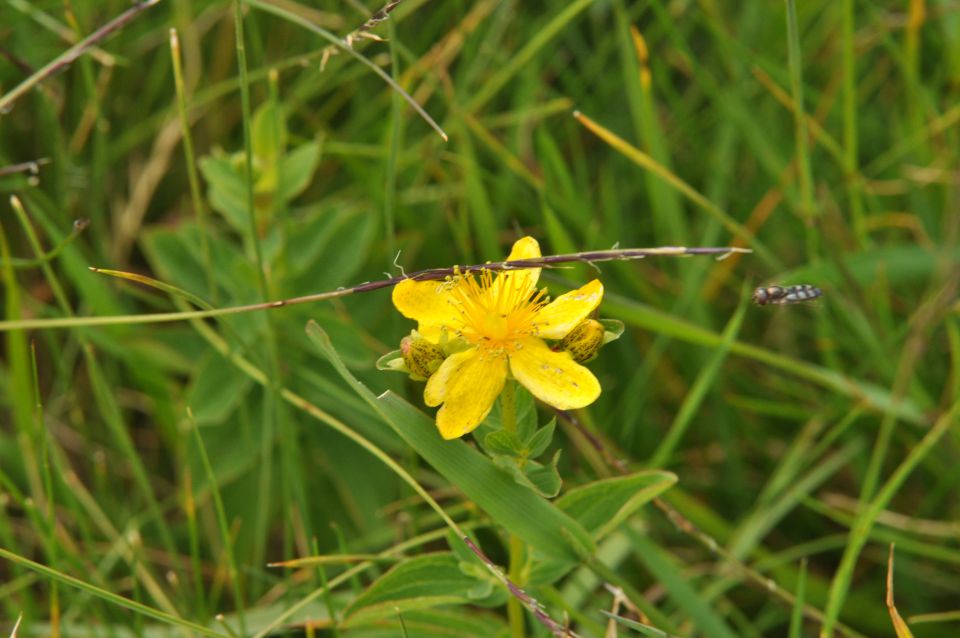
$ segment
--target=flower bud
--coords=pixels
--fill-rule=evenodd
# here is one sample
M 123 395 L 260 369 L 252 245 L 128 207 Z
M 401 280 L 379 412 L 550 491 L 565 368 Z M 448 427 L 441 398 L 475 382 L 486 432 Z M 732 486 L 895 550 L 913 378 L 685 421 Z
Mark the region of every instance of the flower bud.
M 603 344 L 605 328 L 599 321 L 592 319 L 586 319 L 573 328 L 553 349 L 557 351 L 568 351 L 576 362 L 582 363 L 591 359 L 595 356 Z
M 427 379 L 438 369 L 446 357 L 440 347 L 419 336 L 408 336 L 401 339 L 400 348 L 402 358 L 407 369 L 413 378 Z

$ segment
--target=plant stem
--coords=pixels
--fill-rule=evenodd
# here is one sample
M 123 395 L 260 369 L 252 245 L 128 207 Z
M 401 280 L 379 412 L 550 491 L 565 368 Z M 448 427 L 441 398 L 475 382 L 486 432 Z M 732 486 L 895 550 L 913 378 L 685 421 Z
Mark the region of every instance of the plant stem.
M 516 415 L 516 391 L 514 381 L 508 380 L 505 384 L 502 392 L 500 396 L 501 408 L 501 421 L 503 429 L 510 432 L 517 432 Z
M 510 432 L 516 432 L 517 428 L 516 419 L 516 389 L 514 380 L 507 380 L 500 396 L 501 422 L 503 429 Z M 525 549 L 522 541 L 516 534 L 511 534 L 509 540 L 509 557 L 508 578 L 516 585 L 522 588 Z M 525 632 L 523 605 L 518 598 L 511 596 L 507 601 L 508 619 L 512 638 L 524 638 Z
M 511 534 L 509 541 L 509 565 L 508 576 L 511 581 L 521 586 L 525 549 L 522 541 L 516 534 Z M 512 638 L 525 638 L 524 614 L 523 605 L 518 598 L 512 596 L 507 599 L 508 618 Z
M 349 287 L 297 297 L 246 305 L 193 311 L 95 317 L 44 318 L 0 321 L 0 332 L 18 329 L 44 329 L 82 326 L 157 323 L 188 320 L 243 313 L 327 300 L 391 287 L 408 279 L 418 281 L 440 281 L 444 279 L 487 270 L 495 272 L 554 267 L 558 264 L 573 262 L 591 264 L 610 261 L 626 261 L 658 256 L 672 256 L 713 255 L 720 259 L 732 254 L 751 253 L 749 249 L 738 247 L 669 247 L 617 249 L 545 256 L 536 258 L 440 268 L 431 268 L 380 280 L 370 281 Z M 129 279 L 136 279 L 134 274 L 91 267 L 91 271 Z

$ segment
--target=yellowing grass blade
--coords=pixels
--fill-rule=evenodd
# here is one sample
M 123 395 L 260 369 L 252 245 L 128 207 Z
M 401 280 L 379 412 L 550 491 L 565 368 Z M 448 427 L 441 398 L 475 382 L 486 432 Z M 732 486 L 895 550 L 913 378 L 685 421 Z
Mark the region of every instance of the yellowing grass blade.
M 893 584 L 894 544 L 891 542 L 888 563 L 886 604 L 898 638 L 913 638 L 913 634 L 906 623 L 901 617 L 894 603 Z

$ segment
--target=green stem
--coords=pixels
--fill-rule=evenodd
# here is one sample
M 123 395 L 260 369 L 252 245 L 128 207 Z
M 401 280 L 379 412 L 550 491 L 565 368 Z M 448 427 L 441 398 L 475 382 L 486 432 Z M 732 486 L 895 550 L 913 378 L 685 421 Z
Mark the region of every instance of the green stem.
M 514 381 L 508 379 L 500 396 L 501 416 L 501 423 L 504 430 L 511 432 L 517 432 L 516 413 L 516 389 Z M 517 535 L 511 534 L 509 540 L 509 557 L 508 578 L 519 587 L 523 587 L 523 576 L 525 549 L 523 542 Z M 525 638 L 524 612 L 522 602 L 515 596 L 511 596 L 507 602 L 508 619 L 512 638 Z
M 517 432 L 516 415 L 516 390 L 514 381 L 508 380 L 505 384 L 500 396 L 501 410 L 501 421 L 503 429 L 510 432 Z

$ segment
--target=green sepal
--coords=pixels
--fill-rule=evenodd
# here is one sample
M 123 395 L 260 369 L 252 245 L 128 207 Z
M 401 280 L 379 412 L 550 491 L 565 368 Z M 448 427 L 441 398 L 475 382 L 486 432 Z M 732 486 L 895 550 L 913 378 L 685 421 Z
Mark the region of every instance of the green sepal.
M 400 350 L 395 350 L 385 354 L 377 359 L 375 366 L 377 370 L 384 371 L 389 371 L 400 372 L 410 374 L 406 367 Z
M 599 319 L 598 321 L 604 326 L 604 337 L 602 343 L 604 345 L 620 338 L 625 330 L 624 322 L 613 319 Z
M 538 462 L 504 454 L 493 455 L 494 464 L 509 473 L 517 484 L 530 488 L 542 497 L 552 498 L 559 494 L 562 482 L 557 466 L 561 452 L 559 449 L 554 455 L 549 464 L 542 464 Z

